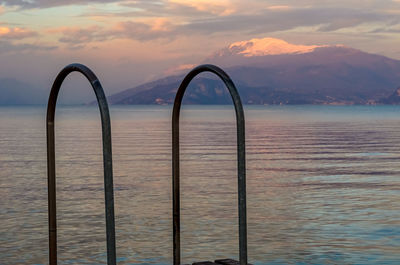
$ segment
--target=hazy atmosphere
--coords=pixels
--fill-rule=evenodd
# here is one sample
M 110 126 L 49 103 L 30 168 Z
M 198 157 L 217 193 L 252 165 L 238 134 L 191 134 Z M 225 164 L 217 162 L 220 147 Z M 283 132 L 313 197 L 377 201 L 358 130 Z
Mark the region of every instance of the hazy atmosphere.
M 331 264 L 400 265 L 400 0 L 136 0 L 0 0 L 0 265 L 42 264 L 175 265 L 187 264 L 198 265 L 326 265 Z
M 215 52 L 235 42 L 267 37 L 281 39 L 297 45 L 333 45 L 340 44 L 371 53 L 382 55 L 399 60 L 400 56 L 399 44 L 400 40 L 400 0 L 355 1 L 357 0 L 337 1 L 274 1 L 252 0 L 245 1 L 227 0 L 167 0 L 119 1 L 95 0 L 91 1 L 77 0 L 70 1 L 34 0 L 8 0 L 0 2 L 0 88 L 5 99 L 9 94 L 11 102 L 16 89 L 27 98 L 27 103 L 44 103 L 54 77 L 62 67 L 72 62 L 79 62 L 87 65 L 93 69 L 100 79 L 108 95 L 175 73 L 180 69 L 188 69 L 197 64 L 206 62 L 208 57 Z M 66 103 L 87 102 L 94 98 L 90 89 L 84 89 L 87 85 L 80 76 L 65 83 L 68 88 L 63 91 L 62 100 Z

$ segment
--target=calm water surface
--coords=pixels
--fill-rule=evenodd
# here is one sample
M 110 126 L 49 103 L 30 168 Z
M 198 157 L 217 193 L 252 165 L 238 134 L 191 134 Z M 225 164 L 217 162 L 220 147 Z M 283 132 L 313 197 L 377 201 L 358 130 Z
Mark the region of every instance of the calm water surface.
M 248 184 L 248 221 L 249 261 L 255 264 L 400 264 L 400 107 L 328 107 L 324 106 L 262 107 L 246 107 Z M 113 138 L 116 223 L 118 264 L 172 264 L 171 179 L 171 156 L 170 107 L 145 106 L 111 107 Z M 233 109 L 227 106 L 185 106 L 182 115 L 182 206 L 182 245 L 183 261 L 188 262 L 228 257 L 237 258 L 236 135 Z M 0 264 L 47 264 L 47 190 L 45 132 L 45 109 L 38 107 L 1 107 L 0 115 Z M 106 264 L 100 119 L 96 107 L 63 107 L 57 110 L 56 137 L 59 246 L 59 264 Z

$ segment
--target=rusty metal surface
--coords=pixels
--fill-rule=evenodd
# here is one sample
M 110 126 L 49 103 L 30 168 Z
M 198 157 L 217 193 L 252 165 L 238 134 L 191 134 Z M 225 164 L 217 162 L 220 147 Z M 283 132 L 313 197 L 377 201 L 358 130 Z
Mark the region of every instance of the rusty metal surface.
M 218 259 L 220 260 L 215 260 L 215 263 L 222 265 L 238 265 L 240 264 L 239 261 L 238 261 L 231 259 Z M 246 264 L 249 265 L 253 265 L 251 264 Z
M 173 182 L 173 265 L 180 265 L 181 261 L 180 236 L 180 184 L 179 129 L 179 120 L 182 101 L 186 89 L 193 78 L 203 72 L 210 72 L 215 74 L 224 82 L 228 89 L 232 98 L 235 109 L 237 130 L 237 152 L 238 174 L 238 200 L 239 222 L 239 253 L 240 265 L 247 265 L 247 228 L 246 205 L 246 176 L 245 153 L 245 124 L 243 108 L 240 97 L 234 84 L 230 78 L 223 70 L 216 66 L 212 65 L 200 65 L 192 70 L 184 79 L 178 89 L 174 102 L 172 118 L 172 160 Z
M 215 263 L 210 261 L 200 261 L 198 262 L 192 263 L 192 265 L 219 265 Z
M 78 64 L 72 64 L 67 66 L 59 73 L 54 82 L 51 90 L 48 102 L 46 127 L 47 131 L 47 156 L 48 178 L 48 211 L 49 233 L 49 265 L 57 265 L 57 228 L 56 197 L 56 178 L 55 155 L 55 143 L 54 122 L 57 99 L 60 88 L 65 78 L 72 72 L 80 72 L 86 77 L 91 84 L 96 95 L 101 115 L 103 150 L 104 178 L 105 200 L 106 226 L 107 248 L 107 265 L 116 265 L 115 229 L 114 205 L 113 186 L 112 154 L 111 141 L 111 128 L 109 111 L 107 101 L 102 87 L 98 79 L 92 71 L 84 65 Z

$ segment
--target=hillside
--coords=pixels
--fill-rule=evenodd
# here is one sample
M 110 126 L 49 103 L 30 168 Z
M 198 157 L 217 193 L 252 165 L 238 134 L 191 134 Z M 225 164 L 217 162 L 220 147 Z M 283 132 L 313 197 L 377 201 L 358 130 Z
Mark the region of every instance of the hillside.
M 233 79 L 245 104 L 370 104 L 395 102 L 385 99 L 392 96 L 395 90 L 400 84 L 400 61 L 374 54 L 370 54 L 362 51 L 341 45 L 300 45 L 290 44 L 282 40 L 265 38 L 234 43 L 214 53 L 203 62 L 221 66 Z M 173 75 L 114 95 L 109 98 L 111 104 L 171 104 L 183 75 Z M 210 75 L 205 74 L 194 80 L 185 97 L 186 103 L 197 104 L 224 104 L 230 102 L 229 96 L 221 81 Z

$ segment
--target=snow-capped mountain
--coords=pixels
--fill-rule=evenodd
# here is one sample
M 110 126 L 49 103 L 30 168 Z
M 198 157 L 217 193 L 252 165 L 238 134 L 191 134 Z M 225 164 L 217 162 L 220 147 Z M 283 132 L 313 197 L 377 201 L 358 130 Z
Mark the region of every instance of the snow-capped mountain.
M 244 103 L 251 104 L 365 104 L 386 103 L 385 98 L 393 95 L 393 91 L 400 85 L 400 61 L 392 59 L 379 55 L 368 53 L 342 45 L 305 45 L 291 44 L 283 40 L 272 38 L 263 38 L 236 42 L 212 54 L 201 63 L 210 63 L 222 67 L 234 80 Z M 175 76 L 171 76 L 122 92 L 110 97 L 110 102 L 116 104 L 169 104 L 173 102 L 176 90 L 185 73 Z M 185 96 L 186 103 L 205 104 L 215 104 L 230 103 L 229 96 L 221 81 L 208 76 L 197 78 Z

